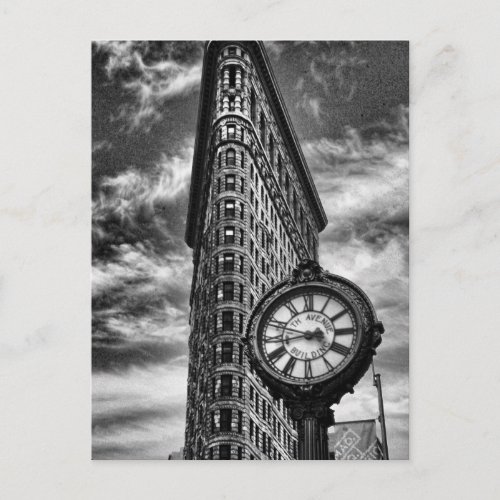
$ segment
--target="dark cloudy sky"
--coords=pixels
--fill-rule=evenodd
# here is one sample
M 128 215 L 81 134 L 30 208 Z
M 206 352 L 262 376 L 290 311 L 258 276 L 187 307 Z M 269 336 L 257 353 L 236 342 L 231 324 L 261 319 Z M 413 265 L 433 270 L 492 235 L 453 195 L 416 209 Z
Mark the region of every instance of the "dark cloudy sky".
M 93 457 L 97 459 L 164 458 L 183 445 L 187 371 L 188 303 L 192 271 L 191 250 L 183 243 L 203 54 L 203 42 L 97 42 L 92 45 L 92 151 L 93 223 L 92 228 L 93 360 Z M 397 42 L 268 42 L 265 47 L 330 223 L 320 236 L 320 263 L 324 268 L 353 280 L 369 294 L 387 330 L 375 362 L 382 375 L 391 458 L 408 458 L 408 43 Z M 377 417 L 376 393 L 367 375 L 335 411 L 337 421 Z

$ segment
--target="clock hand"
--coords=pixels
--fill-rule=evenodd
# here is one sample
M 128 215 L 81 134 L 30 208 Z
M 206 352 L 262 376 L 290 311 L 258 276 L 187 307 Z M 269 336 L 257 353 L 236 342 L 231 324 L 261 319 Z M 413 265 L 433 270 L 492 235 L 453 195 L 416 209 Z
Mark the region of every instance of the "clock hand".
M 297 335 L 297 336 L 285 338 L 281 337 L 270 338 L 269 340 L 266 340 L 266 343 L 280 342 L 284 343 L 283 342 L 290 340 L 294 340 L 303 337 L 303 335 Z

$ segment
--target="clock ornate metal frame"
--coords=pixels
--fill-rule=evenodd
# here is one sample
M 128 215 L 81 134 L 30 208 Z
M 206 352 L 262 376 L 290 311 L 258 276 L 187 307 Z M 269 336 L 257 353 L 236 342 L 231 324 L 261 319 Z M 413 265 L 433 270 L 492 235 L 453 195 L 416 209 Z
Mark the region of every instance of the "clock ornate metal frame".
M 355 385 L 368 370 L 384 331 L 382 323 L 378 320 L 373 306 L 367 296 L 357 285 L 342 277 L 326 272 L 315 261 L 303 260 L 293 272 L 292 277 L 275 285 L 262 297 L 253 310 L 248 320 L 245 340 L 251 364 L 257 373 L 268 386 L 272 395 L 283 398 L 291 410 L 292 418 L 299 420 L 312 415 L 322 420 L 325 426 L 333 424 L 333 414 L 328 407 L 338 402 L 348 392 L 352 393 Z

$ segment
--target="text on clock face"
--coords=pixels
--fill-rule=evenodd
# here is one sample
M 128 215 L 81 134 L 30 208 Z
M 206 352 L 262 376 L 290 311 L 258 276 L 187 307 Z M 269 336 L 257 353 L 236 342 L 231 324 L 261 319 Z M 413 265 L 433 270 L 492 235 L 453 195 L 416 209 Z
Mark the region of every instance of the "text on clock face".
M 273 309 L 265 324 L 262 341 L 265 354 L 276 370 L 288 378 L 297 379 L 320 379 L 338 370 L 350 353 L 355 339 L 355 322 L 354 317 L 343 303 L 327 293 L 306 293 L 293 296 L 279 302 Z

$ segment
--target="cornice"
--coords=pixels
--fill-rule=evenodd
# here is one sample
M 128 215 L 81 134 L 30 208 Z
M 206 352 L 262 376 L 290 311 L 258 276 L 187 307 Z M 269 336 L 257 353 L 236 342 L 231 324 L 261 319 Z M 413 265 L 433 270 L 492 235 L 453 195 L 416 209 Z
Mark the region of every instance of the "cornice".
M 213 124 L 210 119 L 212 105 L 215 88 L 217 59 L 219 49 L 231 42 L 227 41 L 209 41 L 205 47 L 198 114 L 197 129 L 193 160 L 190 191 L 185 238 L 186 243 L 193 249 L 196 239 L 196 232 L 200 219 L 199 211 L 202 201 L 202 190 L 204 178 L 204 165 L 206 158 L 206 153 Z M 235 43 L 243 47 L 249 54 L 259 75 L 270 104 L 273 109 L 275 118 L 296 169 L 312 210 L 319 233 L 326 227 L 327 218 L 311 176 L 299 142 L 294 130 L 276 81 L 262 41 L 245 41 Z

